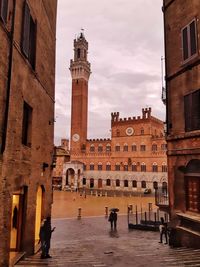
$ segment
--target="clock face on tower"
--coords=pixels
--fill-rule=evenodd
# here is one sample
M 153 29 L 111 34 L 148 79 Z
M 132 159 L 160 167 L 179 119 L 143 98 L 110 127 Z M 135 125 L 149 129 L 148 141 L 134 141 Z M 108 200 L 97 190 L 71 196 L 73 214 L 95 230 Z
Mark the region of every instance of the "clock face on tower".
M 126 130 L 126 134 L 129 136 L 133 135 L 134 131 L 135 130 L 131 127 L 128 127 Z
M 79 134 L 75 133 L 72 137 L 72 139 L 74 142 L 78 142 L 80 138 Z

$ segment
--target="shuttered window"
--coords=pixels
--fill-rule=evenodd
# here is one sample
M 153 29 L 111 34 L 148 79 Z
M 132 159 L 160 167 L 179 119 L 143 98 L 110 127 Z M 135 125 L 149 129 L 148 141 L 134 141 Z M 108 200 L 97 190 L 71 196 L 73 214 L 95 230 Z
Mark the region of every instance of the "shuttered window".
M 182 29 L 182 37 L 183 55 L 183 60 L 185 61 L 194 55 L 197 54 L 197 39 L 196 26 L 196 22 L 194 19 L 192 22 Z
M 184 97 L 184 104 L 185 122 L 185 129 L 186 133 L 188 131 L 199 130 L 200 128 L 200 90 L 198 90 Z
M 36 43 L 36 23 L 33 19 L 30 13 L 30 9 L 27 3 L 25 1 L 24 10 L 23 26 L 22 41 L 22 50 L 24 54 L 29 61 L 34 70 L 35 68 L 35 61 Z
M 7 21 L 8 6 L 8 0 L 0 0 L 0 16 L 4 23 L 8 22 Z

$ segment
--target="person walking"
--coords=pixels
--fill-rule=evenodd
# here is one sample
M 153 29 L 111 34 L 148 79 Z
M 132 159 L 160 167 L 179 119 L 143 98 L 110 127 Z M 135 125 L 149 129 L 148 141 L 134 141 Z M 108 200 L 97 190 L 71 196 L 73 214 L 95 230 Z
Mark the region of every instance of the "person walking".
M 111 225 L 111 230 L 113 230 L 113 223 L 114 225 L 114 230 L 116 230 L 117 226 L 117 214 L 115 210 L 111 211 L 111 212 L 109 216 L 109 220 Z
M 51 225 L 51 218 L 49 215 L 44 222 L 40 229 L 40 237 L 42 253 L 41 256 L 42 259 L 47 258 L 51 258 L 51 256 L 49 254 L 50 244 L 52 232 L 55 230 L 55 226 L 52 230 Z
M 159 227 L 160 233 L 160 239 L 159 243 L 162 243 L 163 239 L 163 234 L 165 237 L 165 244 L 168 244 L 167 235 L 167 224 L 168 223 L 164 222 L 164 218 L 162 216 L 161 218 L 161 223 Z

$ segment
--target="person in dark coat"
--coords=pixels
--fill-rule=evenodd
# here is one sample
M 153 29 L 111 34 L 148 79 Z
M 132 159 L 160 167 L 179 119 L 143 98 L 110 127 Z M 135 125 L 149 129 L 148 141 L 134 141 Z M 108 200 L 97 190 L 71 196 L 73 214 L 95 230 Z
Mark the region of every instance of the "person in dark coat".
M 114 230 L 116 230 L 117 226 L 117 215 L 116 211 L 111 211 L 110 216 L 109 214 L 109 219 L 111 226 L 111 231 L 113 228 L 113 223 L 114 225 Z
M 51 225 L 51 216 L 47 217 L 45 221 L 43 226 L 41 226 L 40 233 L 40 238 L 42 247 L 42 251 L 41 258 L 51 258 L 50 254 L 49 256 L 50 242 L 52 233 L 55 229 L 55 226 L 52 230 Z
M 159 227 L 160 233 L 160 242 L 158 243 L 162 243 L 163 239 L 163 234 L 165 237 L 165 244 L 167 244 L 168 243 L 167 236 L 168 235 L 167 230 L 167 224 L 168 223 L 164 222 L 164 218 L 162 216 L 161 219 L 161 223 Z

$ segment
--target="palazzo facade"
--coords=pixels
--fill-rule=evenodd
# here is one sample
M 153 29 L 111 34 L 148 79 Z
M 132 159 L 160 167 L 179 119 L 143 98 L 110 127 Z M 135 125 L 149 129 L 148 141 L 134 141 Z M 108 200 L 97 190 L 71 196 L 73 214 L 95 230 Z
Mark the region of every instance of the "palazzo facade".
M 68 188 L 73 190 L 82 189 L 118 190 L 129 191 L 142 192 L 146 189 L 154 189 L 161 186 L 167 189 L 167 169 L 166 144 L 164 130 L 164 123 L 160 120 L 152 115 L 151 108 L 142 109 L 142 115 L 136 117 L 120 118 L 119 112 L 111 113 L 111 139 L 87 139 L 87 132 L 88 102 L 88 84 L 90 73 L 90 64 L 87 59 L 88 48 L 88 44 L 82 32 L 79 37 L 74 40 L 74 58 L 70 64 L 70 69 L 72 77 L 71 137 L 70 144 L 70 162 L 64 164 L 63 168 L 62 187 L 64 189 Z

